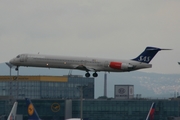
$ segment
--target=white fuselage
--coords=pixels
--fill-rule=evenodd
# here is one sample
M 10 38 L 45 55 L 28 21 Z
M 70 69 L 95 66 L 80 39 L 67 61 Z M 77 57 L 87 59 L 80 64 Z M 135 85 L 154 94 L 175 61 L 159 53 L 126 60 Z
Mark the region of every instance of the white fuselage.
M 132 71 L 145 68 L 151 68 L 152 66 L 153 65 L 149 64 L 132 60 L 119 60 L 107 59 L 103 59 L 84 57 L 77 57 L 59 56 L 48 55 L 32 54 L 21 54 L 11 60 L 10 59 L 10 63 L 18 67 L 21 66 L 40 67 L 53 68 L 72 69 L 77 69 L 87 71 L 96 71 L 94 72 L 100 71 L 117 72 L 121 72 Z

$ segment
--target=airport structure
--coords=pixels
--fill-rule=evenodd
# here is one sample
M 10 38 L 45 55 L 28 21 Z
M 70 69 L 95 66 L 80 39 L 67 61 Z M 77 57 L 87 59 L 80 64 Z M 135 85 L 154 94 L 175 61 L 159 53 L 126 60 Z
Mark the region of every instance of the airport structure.
M 0 96 L 12 96 L 16 99 L 22 99 L 26 98 L 37 99 L 77 99 L 80 97 L 80 93 L 78 87 L 83 86 L 81 85 L 86 86 L 84 90 L 84 98 L 91 99 L 95 98 L 94 97 L 94 78 L 85 78 L 83 77 L 78 75 L 74 76 L 70 75 L 72 76 L 0 76 Z
M 115 85 L 114 90 L 114 98 L 117 99 L 133 99 L 134 97 L 134 86 L 132 85 Z
M 27 110 L 25 100 L 26 96 L 31 99 L 41 119 L 46 120 L 64 120 L 68 118 L 80 118 L 81 112 L 80 87 L 83 87 L 83 118 L 90 120 L 145 120 L 152 102 L 156 102 L 155 115 L 154 120 L 167 120 L 172 118 L 172 116 L 177 117 L 180 115 L 180 99 L 162 99 L 164 100 L 156 99 L 146 99 L 133 97 L 134 91 L 135 86 L 131 85 L 114 85 L 114 92 L 115 98 L 94 99 L 94 78 L 87 78 L 80 76 L 0 76 L 0 119 L 7 119 L 7 117 L 15 100 L 18 102 L 17 112 L 19 120 L 27 120 L 28 118 Z M 120 96 L 117 95 L 120 94 Z M 124 97 L 122 98 L 118 97 Z

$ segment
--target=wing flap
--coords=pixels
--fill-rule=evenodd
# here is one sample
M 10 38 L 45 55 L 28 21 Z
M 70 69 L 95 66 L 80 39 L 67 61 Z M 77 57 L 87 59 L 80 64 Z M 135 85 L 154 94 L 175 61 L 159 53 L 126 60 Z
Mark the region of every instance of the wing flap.
M 87 66 L 81 65 L 77 65 L 79 66 L 74 66 L 75 70 L 76 69 L 87 71 L 91 71 L 95 72 L 96 70 L 97 69 L 93 68 Z

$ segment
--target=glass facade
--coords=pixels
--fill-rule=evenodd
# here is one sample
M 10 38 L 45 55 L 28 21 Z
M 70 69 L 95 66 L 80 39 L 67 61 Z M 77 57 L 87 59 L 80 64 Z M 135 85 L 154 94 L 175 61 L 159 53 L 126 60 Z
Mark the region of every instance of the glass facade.
M 179 107 L 180 100 L 101 100 L 93 99 L 89 100 L 85 99 L 84 101 L 83 99 L 83 117 L 84 119 L 93 120 L 145 120 L 151 105 L 154 101 L 156 104 L 154 120 L 167 120 L 168 116 L 173 116 L 178 117 L 180 112 L 180 105 Z M 46 120 L 64 120 L 66 114 L 71 114 L 72 118 L 79 118 L 80 116 L 80 100 L 72 100 L 71 105 L 71 107 L 66 104 L 66 100 L 59 99 L 54 100 L 42 99 L 40 100 L 32 100 L 33 103 L 41 119 Z M 27 120 L 27 108 L 25 102 L 25 100 L 18 100 L 18 105 L 17 114 L 19 114 L 23 115 L 23 120 Z M 7 110 L 7 101 L 0 100 L 0 116 L 6 115 L 6 117 L 8 116 L 10 109 L 12 105 Z M 71 112 L 66 113 L 65 111 L 68 109 L 72 110 L 71 111 Z M 58 109 L 57 108 L 56 110 L 57 106 L 59 106 Z
M 2 76 L 4 77 L 0 78 L 0 96 L 12 96 L 16 99 L 23 99 L 27 97 L 27 98 L 36 99 L 78 99 L 80 96 L 80 92 L 78 88 L 78 86 L 86 85 L 85 86 L 87 87 L 83 89 L 84 97 L 85 98 L 89 98 L 93 99 L 94 97 L 94 78 L 86 78 L 79 76 L 66 76 L 62 78 L 58 78 L 63 80 L 59 80 L 53 81 L 50 80 L 55 78 L 54 77 L 48 78 L 50 77 L 43 76 L 43 79 L 41 79 L 38 75 L 36 78 L 24 76 L 22 77 L 16 78 L 16 80 L 14 80 L 14 78 L 11 80 L 6 80 L 7 77 Z M 65 77 L 67 80 L 68 81 L 64 80 Z M 11 77 L 8 78 L 11 79 Z
M 155 114 L 155 120 L 168 120 L 166 119 L 170 116 L 174 116 L 178 117 L 180 112 L 179 111 L 180 108 L 179 103 L 180 101 L 159 100 L 133 100 L 129 101 L 123 100 L 87 100 L 83 101 L 83 118 L 88 118 L 88 120 L 145 120 L 151 106 L 152 102 L 155 102 L 156 103 Z M 72 105 L 72 116 L 75 118 L 80 116 L 80 101 L 76 100 L 74 100 Z

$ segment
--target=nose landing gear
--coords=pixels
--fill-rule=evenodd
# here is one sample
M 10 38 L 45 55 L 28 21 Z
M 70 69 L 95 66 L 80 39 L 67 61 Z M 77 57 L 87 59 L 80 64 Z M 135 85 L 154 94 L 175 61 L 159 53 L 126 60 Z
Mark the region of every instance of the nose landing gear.
M 15 69 L 17 72 L 19 69 L 18 65 Z

